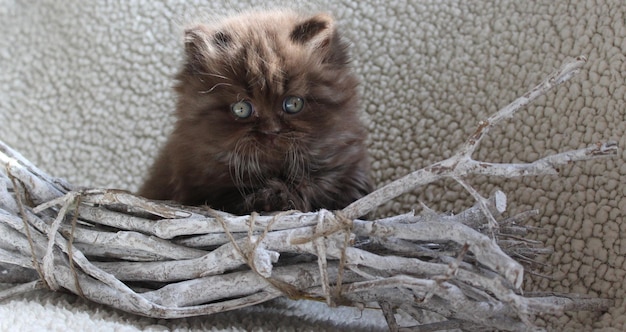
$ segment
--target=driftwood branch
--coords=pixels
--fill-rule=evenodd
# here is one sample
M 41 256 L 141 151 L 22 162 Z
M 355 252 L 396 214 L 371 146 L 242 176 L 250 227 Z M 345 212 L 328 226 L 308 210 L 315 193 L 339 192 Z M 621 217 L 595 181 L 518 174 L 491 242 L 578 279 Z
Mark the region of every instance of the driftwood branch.
M 0 257 L 1 281 L 23 283 L 17 287 L 0 292 L 0 300 L 37 288 L 66 289 L 85 298 L 136 314 L 162 318 L 175 318 L 209 314 L 253 305 L 278 297 L 323 301 L 330 305 L 374 306 L 381 309 L 392 331 L 414 330 L 427 331 L 453 328 L 476 329 L 525 330 L 533 328 L 533 316 L 539 314 L 559 314 L 566 310 L 605 310 L 613 304 L 611 300 L 585 298 L 569 294 L 520 294 L 525 269 L 519 261 L 532 262 L 535 256 L 550 252 L 539 243 L 524 239 L 527 234 L 538 230 L 523 226 L 524 220 L 538 214 L 533 210 L 505 219 L 506 196 L 499 190 L 486 199 L 463 180 L 470 173 L 506 177 L 558 174 L 558 167 L 576 161 L 616 155 L 618 146 L 611 142 L 548 156 L 528 164 L 502 164 L 474 161 L 471 156 L 484 136 L 495 126 L 541 95 L 572 77 L 586 61 L 580 57 L 566 64 L 534 89 L 479 124 L 477 129 L 452 157 L 412 173 L 379 189 L 339 211 L 321 211 L 305 213 L 290 211 L 272 215 L 236 216 L 202 207 L 189 207 L 168 203 L 150 201 L 123 191 L 106 189 L 76 189 L 64 181 L 47 175 L 7 145 L 0 141 Z M 476 199 L 476 205 L 456 215 L 439 214 L 425 207 L 422 215 L 406 214 L 371 221 L 357 219 L 397 196 L 443 178 L 455 179 Z M 400 326 L 393 316 L 400 309 L 416 319 L 415 326 Z M 440 322 L 420 324 L 424 312 L 435 312 L 446 319 Z

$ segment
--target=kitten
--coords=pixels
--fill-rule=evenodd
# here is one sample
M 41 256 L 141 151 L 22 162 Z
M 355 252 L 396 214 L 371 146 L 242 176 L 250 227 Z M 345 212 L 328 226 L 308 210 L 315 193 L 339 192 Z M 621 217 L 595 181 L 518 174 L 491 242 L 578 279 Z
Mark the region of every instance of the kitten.
M 366 130 L 358 116 L 357 79 L 350 70 L 346 43 L 340 38 L 332 18 L 325 14 L 305 17 L 289 11 L 272 11 L 243 14 L 230 18 L 215 26 L 198 25 L 185 31 L 186 62 L 177 76 L 178 83 L 175 87 L 178 97 L 175 127 L 138 194 L 152 199 L 173 200 L 188 205 L 208 205 L 213 208 L 237 214 L 247 214 L 253 211 L 340 209 L 371 191 L 368 157 L 365 144 Z

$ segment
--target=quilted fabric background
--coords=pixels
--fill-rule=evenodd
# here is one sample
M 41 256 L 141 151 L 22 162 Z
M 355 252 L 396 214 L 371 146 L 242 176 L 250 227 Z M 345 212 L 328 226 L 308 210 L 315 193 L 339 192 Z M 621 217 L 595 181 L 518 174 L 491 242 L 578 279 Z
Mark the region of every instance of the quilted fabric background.
M 585 147 L 600 141 L 616 140 L 621 148 L 626 147 L 626 7 L 621 0 L 535 1 L 322 0 L 297 6 L 299 10 L 332 12 L 352 46 L 355 69 L 361 78 L 364 115 L 371 132 L 369 141 L 373 162 L 373 176 L 378 186 L 451 155 L 481 120 L 524 93 L 567 59 L 584 54 L 589 60 L 579 76 L 541 99 L 488 135 L 474 158 L 494 162 L 528 162 L 552 153 Z M 225 1 L 37 1 L 0 0 L 0 138 L 50 173 L 65 178 L 76 185 L 136 189 L 171 127 L 173 105 L 172 78 L 181 61 L 182 29 L 185 24 L 267 4 L 249 0 Z M 497 178 L 475 177 L 468 180 L 485 196 L 500 188 L 508 195 L 510 214 L 528 209 L 540 209 L 540 215 L 528 223 L 544 230 L 533 237 L 554 248 L 554 254 L 545 257 L 537 275 L 525 275 L 525 291 L 572 292 L 615 299 L 616 305 L 605 313 L 582 312 L 540 317 L 537 323 L 551 330 L 626 330 L 625 278 L 626 274 L 626 164 L 622 149 L 616 158 L 582 162 L 562 168 L 560 177 L 546 176 L 503 181 Z M 42 328 L 131 330 L 140 329 L 165 330 L 237 329 L 284 330 L 381 330 L 385 325 L 380 315 L 344 309 L 329 310 L 318 304 L 282 301 L 265 306 L 204 318 L 162 321 L 132 316 L 61 294 L 38 292 L 0 304 L 0 330 Z M 420 209 L 420 201 L 441 212 L 457 212 L 473 202 L 457 183 L 443 181 L 400 197 L 377 211 L 380 216 Z

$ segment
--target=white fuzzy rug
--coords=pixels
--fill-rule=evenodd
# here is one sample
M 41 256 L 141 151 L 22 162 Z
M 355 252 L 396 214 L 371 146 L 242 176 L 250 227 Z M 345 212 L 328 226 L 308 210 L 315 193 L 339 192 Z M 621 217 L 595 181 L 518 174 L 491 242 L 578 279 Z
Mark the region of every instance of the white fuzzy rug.
M 278 300 L 260 306 L 222 313 L 210 316 L 185 319 L 162 320 L 136 316 L 85 301 L 74 296 L 40 291 L 29 294 L 22 298 L 9 301 L 0 305 L 0 331 L 173 331 L 341 331 L 387 331 L 383 316 L 378 311 L 368 310 L 361 312 L 352 308 L 340 308 L 328 309 L 324 304 L 311 302 L 297 302 L 285 300 Z

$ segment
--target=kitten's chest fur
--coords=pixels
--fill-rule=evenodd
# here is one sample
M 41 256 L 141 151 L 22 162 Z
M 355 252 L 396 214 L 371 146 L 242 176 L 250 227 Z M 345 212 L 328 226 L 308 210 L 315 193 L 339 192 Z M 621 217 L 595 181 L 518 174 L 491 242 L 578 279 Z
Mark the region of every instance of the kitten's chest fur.
M 215 26 L 196 26 L 186 31 L 186 62 L 178 77 L 177 122 L 139 193 L 149 198 L 173 200 L 192 205 L 206 204 L 214 208 L 240 214 L 256 211 L 340 209 L 369 192 L 371 188 L 367 151 L 365 145 L 366 131 L 358 117 L 357 81 L 349 67 L 345 43 L 340 38 L 330 17 L 326 15 L 303 17 L 293 13 L 280 11 L 248 14 L 225 21 Z

